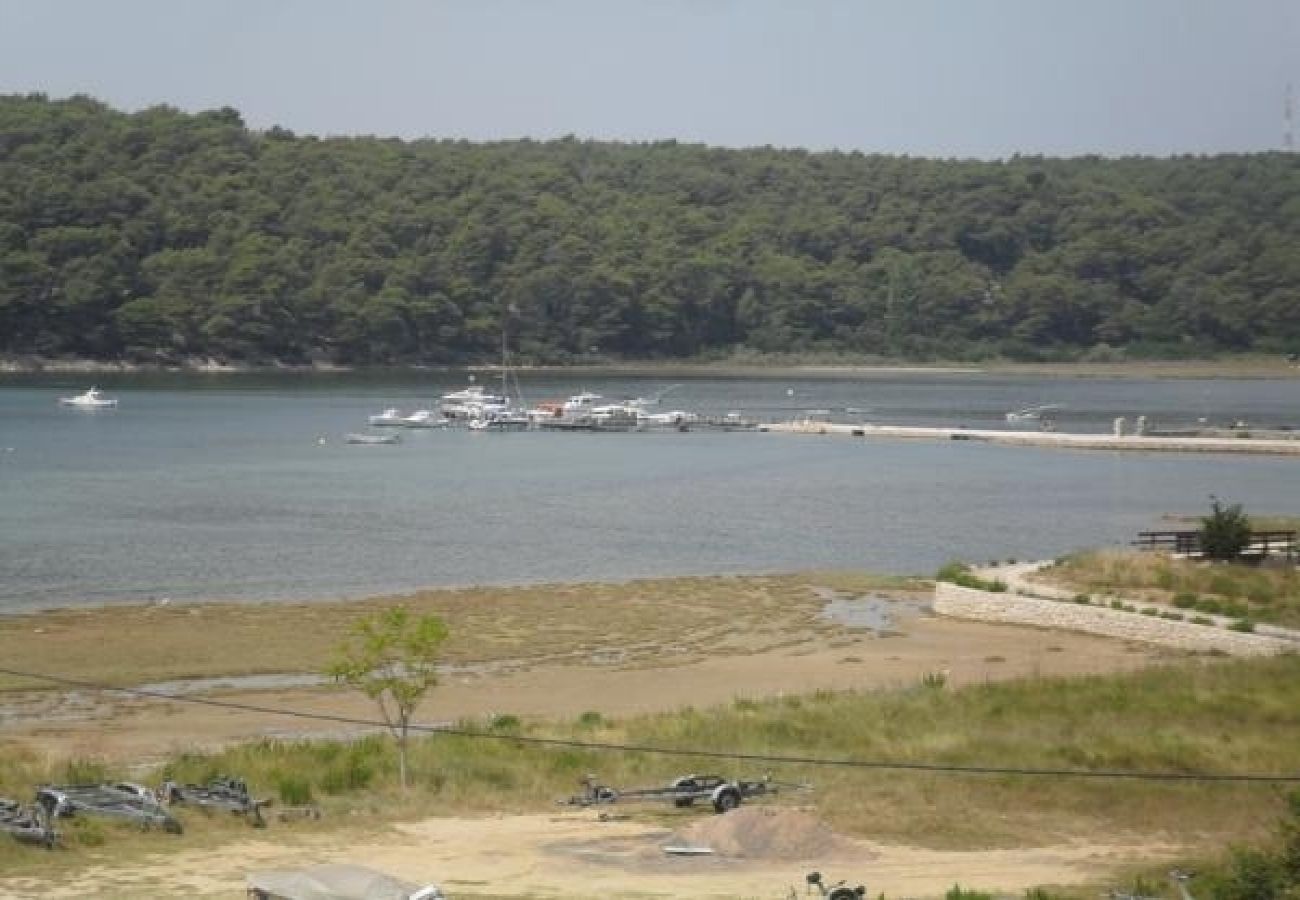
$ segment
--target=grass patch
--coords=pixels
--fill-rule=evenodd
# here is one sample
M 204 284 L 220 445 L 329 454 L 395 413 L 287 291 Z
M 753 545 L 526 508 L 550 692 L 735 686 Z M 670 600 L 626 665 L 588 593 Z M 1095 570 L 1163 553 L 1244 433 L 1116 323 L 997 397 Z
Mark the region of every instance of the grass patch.
M 1105 550 L 1070 555 L 1043 572 L 1044 577 L 1073 591 L 1121 595 L 1138 602 L 1167 604 L 1192 612 L 1300 628 L 1300 568 L 1293 566 L 1214 563 L 1132 551 Z
M 936 580 L 956 584 L 963 587 L 992 592 L 1004 592 L 1008 589 L 1006 583 L 996 579 L 992 580 L 982 578 L 975 575 L 967 564 L 955 561 L 944 565 L 936 574 Z
M 394 744 L 378 735 L 350 741 L 265 741 L 240 745 L 215 754 L 186 754 L 135 780 L 200 781 L 223 771 L 246 778 L 257 794 L 315 798 L 325 812 L 322 828 L 361 821 L 394 821 L 432 815 L 544 810 L 576 790 L 577 780 L 590 771 L 618 788 L 658 785 L 689 771 L 813 782 L 817 789 L 809 798 L 822 816 L 842 831 L 882 841 L 921 846 L 975 849 L 1144 833 L 1205 848 L 1255 840 L 1280 810 L 1276 786 L 971 775 L 736 762 L 635 752 L 611 753 L 578 747 L 542 747 L 513 741 L 515 734 L 734 753 L 1009 767 L 1207 772 L 1294 772 L 1300 769 L 1300 656 L 1257 660 L 1201 661 L 1120 676 L 1029 679 L 952 688 L 938 681 L 877 693 L 822 693 L 768 700 L 739 700 L 724 707 L 615 720 L 605 717 L 520 725 L 517 733 L 492 730 L 490 721 L 463 724 L 487 737 L 439 734 L 412 741 L 412 790 L 399 791 Z M 0 749 L 0 793 L 21 797 L 62 768 L 23 751 Z M 92 859 L 91 847 L 79 845 L 63 855 L 28 854 L 27 861 L 59 858 L 58 867 Z

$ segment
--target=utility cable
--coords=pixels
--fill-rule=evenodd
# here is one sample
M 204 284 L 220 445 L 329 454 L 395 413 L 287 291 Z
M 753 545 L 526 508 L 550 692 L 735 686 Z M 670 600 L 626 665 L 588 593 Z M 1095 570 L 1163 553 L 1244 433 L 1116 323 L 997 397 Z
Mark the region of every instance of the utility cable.
M 455 725 L 411 723 L 407 730 L 419 733 L 459 736 L 469 739 L 506 741 L 519 744 L 603 752 L 635 753 L 673 757 L 874 770 L 912 771 L 951 775 L 971 775 L 1116 779 L 1180 782 L 1237 783 L 1300 783 L 1300 774 L 1160 772 L 1106 769 L 1098 770 L 990 766 L 779 755 L 553 738 L 466 729 Z M 324 713 L 317 713 L 188 695 L 175 695 L 149 689 L 116 687 L 79 679 L 0 667 L 0 674 L 42 681 L 80 689 L 118 693 L 145 698 L 363 727 L 388 728 L 384 721 Z

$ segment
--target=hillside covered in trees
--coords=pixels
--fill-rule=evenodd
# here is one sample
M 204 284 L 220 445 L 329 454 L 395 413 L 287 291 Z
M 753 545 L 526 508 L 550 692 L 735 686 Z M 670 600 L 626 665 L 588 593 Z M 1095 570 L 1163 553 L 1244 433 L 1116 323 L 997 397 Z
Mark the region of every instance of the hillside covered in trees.
M 561 140 L 490 143 L 299 137 L 281 129 L 250 131 L 232 108 L 189 115 L 164 106 L 126 115 L 85 97 L 57 101 L 37 95 L 0 97 L 0 354 L 168 362 L 205 358 L 244 362 L 445 363 L 495 359 L 505 317 L 515 352 L 532 362 L 831 353 L 900 358 L 1090 358 L 1300 350 L 1300 155 L 1271 154 L 1163 159 L 1019 158 L 1001 162 L 943 161 L 858 154 Z

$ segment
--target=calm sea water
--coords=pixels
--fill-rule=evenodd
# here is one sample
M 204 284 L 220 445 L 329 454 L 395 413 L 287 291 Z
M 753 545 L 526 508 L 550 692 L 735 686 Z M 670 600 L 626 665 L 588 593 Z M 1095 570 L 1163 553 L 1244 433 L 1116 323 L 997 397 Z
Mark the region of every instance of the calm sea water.
M 341 440 L 384 406 L 435 407 L 437 395 L 465 384 L 459 375 L 99 376 L 100 387 L 121 399 L 120 409 L 93 413 L 58 407 L 57 397 L 85 389 L 84 377 L 10 377 L 0 380 L 0 611 L 161 599 L 304 599 L 362 595 L 436 585 L 602 580 L 681 574 L 770 572 L 835 567 L 925 574 L 949 559 L 1028 558 L 1126 541 L 1170 512 L 1200 513 L 1212 493 L 1261 514 L 1300 512 L 1300 460 L 1259 457 L 1104 453 L 998 447 L 966 442 L 905 442 L 749 433 L 479 434 L 463 431 L 406 431 L 401 446 L 352 446 Z M 839 420 L 890 423 L 1002 425 L 1005 411 L 1036 404 L 1060 403 L 1062 430 L 1105 431 L 1115 416 L 1144 414 L 1162 425 L 1244 420 L 1261 425 L 1300 424 L 1300 381 L 1085 379 L 939 374 L 881 374 L 842 378 L 523 378 L 530 402 L 591 389 L 610 397 L 647 395 L 678 381 L 664 406 L 718 413 L 739 409 L 756 418 L 782 420 L 808 408 L 829 409 Z

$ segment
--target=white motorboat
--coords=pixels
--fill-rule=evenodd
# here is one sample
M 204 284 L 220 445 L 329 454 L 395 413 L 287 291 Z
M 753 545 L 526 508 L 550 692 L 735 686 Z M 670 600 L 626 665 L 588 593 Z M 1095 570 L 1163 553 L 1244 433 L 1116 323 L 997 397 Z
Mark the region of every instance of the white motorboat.
M 506 401 L 503 397 L 489 393 L 480 385 L 472 385 L 462 390 L 442 394 L 440 410 L 444 416 L 451 418 L 469 418 L 477 413 L 481 413 L 485 407 L 504 406 Z
M 384 434 L 350 433 L 345 436 L 346 442 L 351 444 L 372 445 L 384 445 L 401 443 L 401 435 L 396 433 Z
M 566 416 L 576 416 L 591 412 L 596 402 L 604 398 L 602 396 L 585 390 L 577 394 L 569 397 L 562 405 L 562 413 Z
M 447 418 L 437 417 L 429 410 L 417 410 L 408 416 L 402 417 L 400 421 L 401 425 L 408 428 L 436 428 L 445 427 L 449 424 Z
M 1052 419 L 1061 408 L 1058 404 L 1046 404 L 1037 406 L 1028 407 L 1007 413 L 1005 417 L 1008 423 L 1016 423 L 1039 422 L 1045 419 Z
M 471 418 L 468 424 L 469 428 L 476 431 L 522 431 L 527 430 L 532 426 L 532 421 L 527 414 L 516 410 L 503 409 L 492 413 Z
M 688 430 L 691 425 L 699 421 L 699 414 L 678 410 L 659 413 L 650 413 L 638 407 L 636 413 L 639 425 L 643 428 Z
M 406 424 L 404 415 L 396 408 L 387 408 L 383 412 L 369 417 L 369 424 L 373 426 L 400 426 Z
M 84 393 L 69 397 L 63 397 L 58 400 L 60 405 L 84 409 L 97 409 L 112 408 L 118 405 L 118 399 L 103 396 L 96 387 L 92 387 Z

